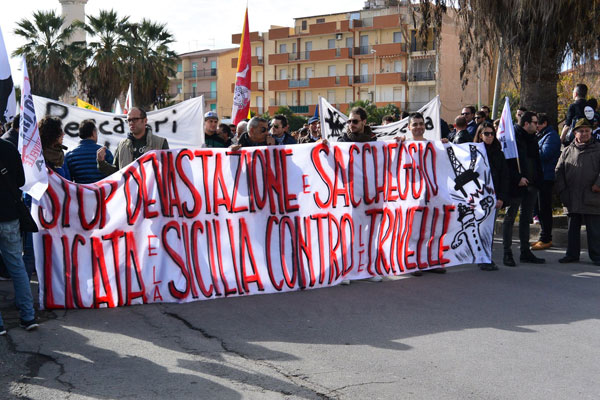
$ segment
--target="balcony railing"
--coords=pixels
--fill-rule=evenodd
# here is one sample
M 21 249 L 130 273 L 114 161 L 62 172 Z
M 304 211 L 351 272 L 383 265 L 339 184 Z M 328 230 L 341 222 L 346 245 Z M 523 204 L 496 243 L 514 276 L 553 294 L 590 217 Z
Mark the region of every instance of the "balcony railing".
M 405 111 L 412 112 L 419 110 L 421 108 L 427 104 L 429 102 L 406 102 L 405 105 Z
M 300 114 L 305 114 L 309 112 L 309 107 L 308 105 L 304 105 L 302 106 L 289 106 L 289 107 L 293 113 Z
M 307 87 L 309 86 L 309 79 L 304 79 L 302 80 L 289 80 L 289 86 L 290 88 Z
M 356 55 L 367 55 L 371 54 L 371 49 L 372 51 L 373 46 L 360 46 L 356 48 Z
M 373 80 L 373 76 L 370 74 L 366 74 L 368 75 L 355 75 L 354 78 L 354 84 L 358 84 L 371 83 Z
M 207 100 L 213 100 L 217 98 L 217 92 L 215 91 L 209 91 L 207 92 L 199 92 L 185 93 L 184 96 L 184 100 L 186 100 L 204 95 L 204 99 Z
M 205 69 L 197 70 L 185 71 L 184 74 L 184 78 L 188 79 L 189 78 L 197 78 L 205 77 L 216 76 L 217 72 L 217 68 L 212 68 L 210 69 Z
M 425 72 L 412 72 L 408 73 L 409 82 L 410 81 L 434 81 L 435 79 L 435 72 L 431 71 L 427 71 Z

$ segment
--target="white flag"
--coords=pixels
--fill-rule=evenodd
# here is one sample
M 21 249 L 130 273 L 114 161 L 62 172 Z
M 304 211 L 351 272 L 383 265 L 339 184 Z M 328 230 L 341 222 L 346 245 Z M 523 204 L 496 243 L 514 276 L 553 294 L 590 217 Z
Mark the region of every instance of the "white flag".
M 119 115 L 123 114 L 123 111 L 121 107 L 120 103 L 118 99 L 116 99 L 114 113 L 115 114 Z
M 335 108 L 328 102 L 323 97 L 319 96 L 319 106 L 321 133 L 321 137 L 330 141 L 337 141 L 337 138 L 342 137 L 348 118 L 346 115 Z
M 0 31 L 0 122 L 10 122 L 16 116 L 16 99 L 12 76 L 8 57 L 1 30 Z
M 25 184 L 21 189 L 26 192 L 36 200 L 40 200 L 48 186 L 48 177 L 41 144 L 35 110 L 26 63 L 25 57 L 23 57 L 23 80 L 20 110 L 21 115 L 20 122 L 18 147 L 21 154 L 25 176 Z
M 500 142 L 506 159 L 518 158 L 518 152 L 515 137 L 514 126 L 512 120 L 508 96 L 505 99 L 505 103 L 500 120 L 497 135 L 497 137 Z
M 423 115 L 426 129 L 424 135 L 424 139 L 437 141 L 441 140 L 440 115 L 440 108 L 441 102 L 438 95 L 417 111 Z M 390 124 L 376 126 L 372 128 L 377 137 L 384 140 L 392 138 L 396 136 L 404 136 L 409 140 L 413 138 L 408 128 L 408 117 Z
M 128 89 L 126 98 L 125 103 L 123 109 L 123 113 L 126 114 L 127 114 L 129 110 L 133 107 L 133 101 L 132 86 L 130 82 Z

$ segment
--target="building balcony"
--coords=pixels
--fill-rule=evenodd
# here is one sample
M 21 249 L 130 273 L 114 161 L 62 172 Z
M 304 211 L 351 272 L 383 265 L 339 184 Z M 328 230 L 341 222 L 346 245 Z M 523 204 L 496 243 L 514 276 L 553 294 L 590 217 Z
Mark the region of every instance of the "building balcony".
M 410 112 L 414 112 L 417 111 L 428 103 L 428 101 L 424 102 L 408 102 L 404 103 L 405 107 L 404 109 L 400 108 L 404 111 Z
M 274 91 L 284 91 L 302 88 L 311 89 L 328 88 L 350 86 L 352 81 L 352 77 L 344 76 L 333 76 L 331 77 L 316 77 L 299 80 L 295 79 L 285 80 L 273 80 L 269 81 L 269 90 Z
M 386 29 L 390 28 L 401 27 L 402 23 L 402 16 L 399 14 L 392 14 L 390 15 L 386 15 L 361 19 L 352 21 L 351 28 L 361 31 L 367 30 Z
M 205 69 L 186 71 L 184 73 L 184 78 L 187 79 L 197 79 L 209 77 L 215 77 L 217 74 L 217 69 L 215 68 L 213 69 Z
M 254 67 L 259 66 L 263 66 L 264 64 L 264 60 L 263 56 L 252 56 L 251 59 L 251 66 Z M 238 58 L 236 57 L 237 58 L 232 58 L 232 62 L 231 64 L 232 68 L 237 68 Z
M 286 53 L 280 53 L 278 54 L 269 54 L 269 56 L 268 61 L 270 65 L 284 64 L 288 64 L 290 54 Z
M 361 75 L 354 75 L 353 78 L 353 82 L 355 85 L 366 84 L 371 84 L 373 81 L 373 75 L 369 74 L 365 74 Z
M 204 95 L 204 100 L 207 101 L 213 101 L 217 99 L 217 92 L 215 91 L 209 91 L 207 92 L 197 92 L 185 93 L 184 96 L 184 100 L 186 100 Z
M 264 89 L 264 82 L 251 82 L 251 91 L 263 91 Z
M 372 46 L 372 48 L 376 53 L 376 57 L 382 57 L 386 56 L 386 57 L 398 55 L 403 55 L 407 53 L 407 43 L 389 43 L 387 44 L 380 44 Z
M 320 35 L 333 34 L 337 32 L 337 22 L 333 21 L 334 22 L 329 22 L 314 24 L 309 25 L 308 34 L 311 35 Z
M 408 75 L 408 82 L 412 82 L 435 81 L 436 79 L 435 72 L 431 71 L 428 71 L 424 72 L 409 72 Z
M 302 105 L 300 106 L 289 106 L 290 110 L 294 113 L 297 114 L 307 114 L 309 111 L 309 106 L 307 105 Z
M 373 57 L 373 54 L 370 52 L 373 50 L 373 46 L 368 45 L 366 46 L 362 46 L 356 47 L 354 48 L 354 52 L 355 56 L 359 57 L 360 56 L 369 56 Z
M 378 85 L 396 84 L 407 83 L 407 74 L 403 72 L 397 72 L 393 73 L 377 73 L 374 79 Z
M 263 38 L 261 33 L 256 31 L 254 32 L 250 32 L 250 42 L 256 42 L 263 41 Z M 240 33 L 238 34 L 233 34 L 232 37 L 232 44 L 234 44 L 239 45 L 241 42 L 241 38 L 242 34 Z
M 299 80 L 295 80 L 291 79 L 293 80 L 289 80 L 289 87 L 292 88 L 308 87 L 309 85 L 309 79 Z
M 293 62 L 313 62 L 343 59 L 348 59 L 352 57 L 353 52 L 353 48 L 334 48 L 332 49 L 328 49 L 304 51 L 289 53 L 273 54 L 269 55 L 269 63 L 272 65 L 278 65 L 287 64 Z
M 278 28 L 270 29 L 269 32 L 269 40 L 284 39 L 294 35 L 294 30 L 293 28 L 285 27 L 281 27 L 283 28 Z

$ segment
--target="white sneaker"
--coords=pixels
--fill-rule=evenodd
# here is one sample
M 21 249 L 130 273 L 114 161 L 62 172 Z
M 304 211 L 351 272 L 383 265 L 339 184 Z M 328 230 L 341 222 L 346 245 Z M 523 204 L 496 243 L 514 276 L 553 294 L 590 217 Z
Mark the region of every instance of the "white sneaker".
M 351 281 L 349 279 L 345 279 L 341 281 L 341 285 L 350 285 Z
M 368 281 L 371 282 L 380 282 L 384 279 L 381 276 L 377 275 L 375 276 L 374 276 L 370 278 L 368 278 Z

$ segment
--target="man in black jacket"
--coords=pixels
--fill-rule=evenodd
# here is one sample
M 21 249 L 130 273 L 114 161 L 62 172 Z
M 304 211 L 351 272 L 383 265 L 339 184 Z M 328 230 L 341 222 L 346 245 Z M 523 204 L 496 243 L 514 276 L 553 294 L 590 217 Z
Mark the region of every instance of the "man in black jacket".
M 4 190 L 0 191 L 0 250 L 2 258 L 12 279 L 15 295 L 15 302 L 19 310 L 21 326 L 27 330 L 35 329 L 38 325 L 36 321 L 33 305 L 33 299 L 29 282 L 22 256 L 22 241 L 17 209 L 14 196 L 7 186 L 12 185 L 16 190 L 25 184 L 25 178 L 21 158 L 16 148 L 6 140 L 0 139 L 0 158 L 2 165 L 0 169 L 2 174 L 2 186 Z M 0 315 L 0 334 L 5 336 L 6 332 Z
M 570 134 L 571 129 L 577 121 L 578 119 L 586 117 L 585 113 L 585 109 L 588 104 L 587 100 L 588 86 L 582 83 L 578 83 L 573 90 L 573 95 L 574 103 L 570 104 L 567 113 L 565 123 L 561 132 L 560 138 L 562 143 L 566 146 L 574 139 L 574 135 Z
M 536 257 L 531 251 L 529 242 L 530 232 L 530 222 L 537 197 L 538 190 L 543 180 L 543 176 L 538 144 L 536 136 L 537 128 L 537 116 L 534 112 L 526 111 L 514 127 L 518 153 L 518 159 L 507 159 L 510 173 L 510 197 L 503 225 L 504 266 L 516 266 L 511 250 L 513 225 L 519 208 L 521 209 L 519 224 L 520 253 L 520 261 L 539 264 L 544 263 L 544 259 Z

